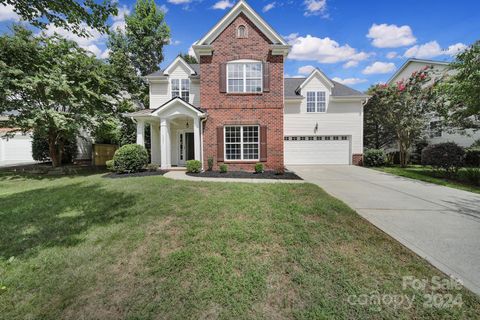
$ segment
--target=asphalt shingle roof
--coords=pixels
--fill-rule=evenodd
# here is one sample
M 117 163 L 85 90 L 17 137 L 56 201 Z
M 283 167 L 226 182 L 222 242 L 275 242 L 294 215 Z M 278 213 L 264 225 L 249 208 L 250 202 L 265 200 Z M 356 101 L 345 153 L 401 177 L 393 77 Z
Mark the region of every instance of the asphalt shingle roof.
M 284 78 L 284 94 L 286 98 L 300 98 L 301 96 L 296 91 L 301 84 L 307 79 L 305 78 Z M 339 83 L 333 80 L 330 80 L 334 85 L 332 92 L 332 96 L 342 97 L 351 96 L 364 96 L 365 94 L 361 92 Z

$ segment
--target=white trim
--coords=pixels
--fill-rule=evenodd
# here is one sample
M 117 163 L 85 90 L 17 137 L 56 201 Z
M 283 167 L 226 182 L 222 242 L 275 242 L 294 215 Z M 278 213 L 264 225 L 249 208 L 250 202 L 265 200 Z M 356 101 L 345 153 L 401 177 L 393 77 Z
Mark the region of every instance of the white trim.
M 330 96 L 330 101 L 337 102 L 348 102 L 363 101 L 367 100 L 370 96 L 364 95 L 366 96 Z
M 260 161 L 261 146 L 261 142 L 260 140 L 261 134 L 260 129 L 261 131 L 260 125 L 225 125 L 223 128 L 223 136 L 224 158 L 224 162 L 241 162 Z M 244 159 L 244 154 L 243 147 L 244 143 L 243 138 L 243 128 L 245 127 L 257 127 L 258 129 L 258 143 L 257 141 L 258 149 L 258 158 L 254 159 Z M 240 127 L 240 155 L 241 159 L 227 159 L 226 148 L 227 143 L 226 140 L 226 127 Z M 228 143 L 231 144 L 235 144 L 233 143 Z M 247 143 L 250 144 L 254 144 L 252 143 Z
M 173 87 L 172 83 L 174 80 L 178 80 L 179 82 L 179 95 L 178 97 L 182 98 L 182 88 L 183 90 L 182 80 L 186 80 L 189 82 L 188 89 L 188 101 L 186 102 L 190 102 L 191 84 L 191 79 L 187 78 L 171 78 L 169 82 L 170 86 L 169 95 L 170 99 L 173 99 Z
M 165 75 L 169 75 L 171 72 L 173 68 L 177 63 L 182 63 L 189 71 L 191 76 L 192 75 L 196 74 L 195 72 L 190 66 L 182 57 L 178 56 L 177 57 L 164 71 L 163 74 Z
M 191 133 L 195 134 L 193 129 L 178 129 L 177 132 L 177 143 L 176 147 L 177 151 L 177 164 L 178 166 L 183 165 L 185 165 L 187 160 L 186 159 L 187 154 L 186 149 L 186 133 Z M 183 160 L 179 159 L 181 158 L 180 145 L 180 136 L 183 135 Z M 194 145 L 195 143 L 195 137 L 194 139 Z
M 299 87 L 298 86 L 297 91 L 302 89 L 315 75 L 319 75 L 330 87 L 330 93 L 331 91 L 331 90 L 334 86 L 333 82 L 326 76 L 323 72 L 316 68 L 312 72 L 305 80 L 305 81 L 301 83 Z
M 396 78 L 408 65 L 415 62 L 418 63 L 423 63 L 427 65 L 447 65 L 451 64 L 448 62 L 420 59 L 410 58 L 393 74 L 387 82 L 389 84 L 390 84 L 392 80 Z
M 196 43 L 196 45 L 210 45 L 213 41 L 239 14 L 243 12 L 274 44 L 288 45 L 284 39 L 274 30 L 266 23 L 264 19 L 253 10 L 244 0 L 240 0 L 203 38 Z
M 316 113 L 319 114 L 326 113 L 328 109 L 328 105 L 327 96 L 325 91 L 321 91 L 315 90 L 317 91 L 306 91 L 306 96 L 305 94 L 306 102 L 306 113 L 308 114 L 312 114 Z M 308 93 L 314 93 L 314 110 L 316 111 L 308 111 Z M 325 110 L 323 111 L 318 111 L 319 107 L 319 103 L 321 102 L 319 99 L 319 93 L 323 93 L 325 98 L 323 102 L 325 103 Z
M 236 61 L 231 61 L 227 63 L 226 68 L 226 92 L 229 93 L 245 93 L 250 94 L 248 93 L 254 94 L 263 93 L 263 64 L 261 61 L 253 60 L 234 60 Z M 246 84 L 247 80 L 247 76 L 246 67 L 247 64 L 260 64 L 260 71 L 261 91 L 246 91 L 247 86 Z M 238 64 L 243 65 L 243 91 L 234 91 L 230 92 L 229 87 L 229 66 L 233 65 L 234 64 Z M 250 80 L 254 79 L 259 80 L 255 78 L 250 78 Z
M 177 97 L 173 99 L 159 108 L 155 111 L 150 114 L 152 116 L 158 116 L 158 115 L 177 103 L 181 104 L 185 107 L 194 112 L 197 116 L 202 117 L 206 116 L 204 115 L 206 114 L 196 109 L 182 99 Z

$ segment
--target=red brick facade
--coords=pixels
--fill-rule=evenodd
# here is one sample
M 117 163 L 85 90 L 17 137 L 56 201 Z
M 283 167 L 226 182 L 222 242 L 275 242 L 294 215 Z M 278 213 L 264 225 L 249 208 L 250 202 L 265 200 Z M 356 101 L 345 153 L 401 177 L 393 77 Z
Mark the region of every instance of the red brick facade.
M 352 157 L 352 164 L 355 165 L 359 166 L 363 166 L 363 154 L 353 154 Z
M 202 56 L 200 61 L 201 75 L 201 106 L 208 112 L 208 118 L 205 122 L 204 129 L 204 146 L 203 150 L 204 160 L 204 167 L 207 167 L 207 159 L 213 156 L 216 170 L 219 164 L 217 160 L 217 127 L 232 124 L 256 124 L 267 127 L 267 157 L 264 164 L 267 169 L 278 170 L 284 167 L 283 144 L 283 87 L 284 57 L 271 55 L 271 42 L 242 12 L 212 43 L 213 52 L 212 56 Z M 270 75 L 270 87 L 268 92 L 253 94 L 232 94 L 220 92 L 220 64 L 239 59 L 251 59 L 269 63 Z M 255 162 L 226 162 L 231 170 L 253 170 Z M 239 25 L 247 25 L 248 37 L 244 38 L 237 38 L 236 31 Z

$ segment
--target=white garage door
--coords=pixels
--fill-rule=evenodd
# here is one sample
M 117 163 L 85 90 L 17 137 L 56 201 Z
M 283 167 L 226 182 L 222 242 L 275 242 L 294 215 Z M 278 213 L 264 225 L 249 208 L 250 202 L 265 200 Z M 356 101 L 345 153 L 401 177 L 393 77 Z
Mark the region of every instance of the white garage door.
M 350 151 L 350 136 L 285 136 L 285 164 L 289 165 L 298 164 L 350 164 L 351 160 Z
M 0 161 L 33 161 L 32 156 L 31 147 L 32 140 L 30 135 L 17 134 L 12 138 L 8 139 L 0 138 Z

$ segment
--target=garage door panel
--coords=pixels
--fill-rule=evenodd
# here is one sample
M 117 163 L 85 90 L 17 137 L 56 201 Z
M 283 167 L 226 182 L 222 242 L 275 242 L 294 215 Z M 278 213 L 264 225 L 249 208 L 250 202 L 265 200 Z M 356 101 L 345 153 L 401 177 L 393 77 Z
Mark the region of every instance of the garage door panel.
M 32 140 L 30 136 L 17 135 L 12 138 L 8 139 L 0 138 L 0 146 L 1 144 L 0 152 L 3 154 L 0 154 L 0 160 L 13 161 L 33 161 L 32 154 Z
M 298 140 L 292 141 L 293 140 L 285 141 L 285 163 L 287 164 L 350 164 L 350 140 L 317 140 L 311 141 L 307 140 Z

